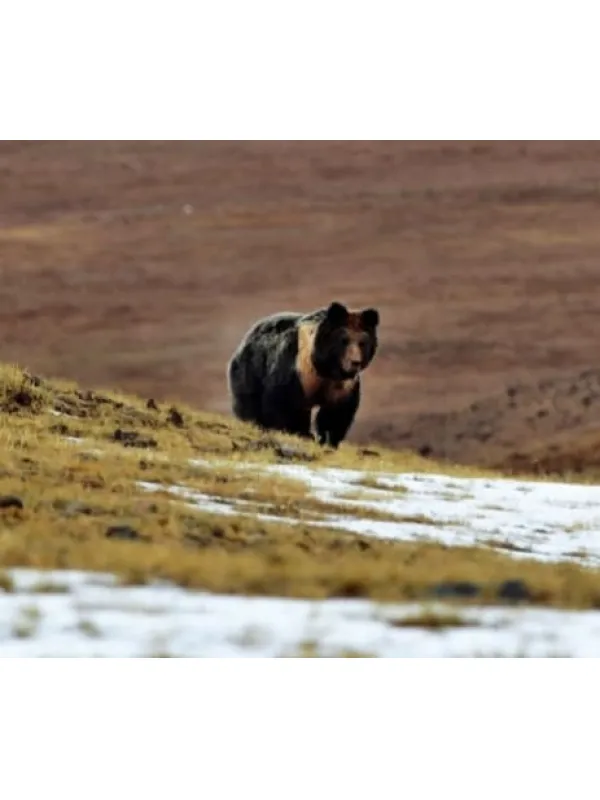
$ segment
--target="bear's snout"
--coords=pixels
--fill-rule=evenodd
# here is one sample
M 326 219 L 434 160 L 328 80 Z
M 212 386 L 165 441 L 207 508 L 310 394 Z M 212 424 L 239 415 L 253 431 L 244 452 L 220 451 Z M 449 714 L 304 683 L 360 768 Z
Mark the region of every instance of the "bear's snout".
M 343 364 L 343 368 L 348 372 L 357 372 L 363 364 L 363 355 L 360 347 L 357 343 L 353 343 L 348 346 L 344 355 Z

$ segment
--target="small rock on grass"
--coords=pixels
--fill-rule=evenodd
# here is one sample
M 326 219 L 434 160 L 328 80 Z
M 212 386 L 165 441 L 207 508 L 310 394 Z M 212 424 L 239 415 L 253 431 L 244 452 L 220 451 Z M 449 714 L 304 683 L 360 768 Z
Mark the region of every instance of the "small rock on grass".
M 147 409 L 152 410 L 158 411 L 160 409 L 159 408 L 156 402 L 153 398 L 151 398 L 147 401 L 146 405 Z
M 23 407 L 29 407 L 33 404 L 33 399 L 32 395 L 28 392 L 21 389 L 13 394 L 12 398 L 14 402 Z
M 156 440 L 150 437 L 144 437 L 134 431 L 127 431 L 117 428 L 113 434 L 113 439 L 122 443 L 126 447 L 152 448 L 156 448 L 158 444 Z
M 513 601 L 531 600 L 532 594 L 525 582 L 519 579 L 515 580 L 506 580 L 498 587 L 497 596 L 501 599 Z
M 275 442 L 273 448 L 275 455 L 283 459 L 289 460 L 314 461 L 314 456 L 296 447 L 289 445 Z
M 117 525 L 108 527 L 105 534 L 107 538 L 132 541 L 139 540 L 142 538 L 136 529 L 128 525 Z
M 184 427 L 184 420 L 182 414 L 174 406 L 169 409 L 167 420 L 169 422 L 177 427 Z
M 0 509 L 7 509 L 12 508 L 23 509 L 24 505 L 22 499 L 15 495 L 2 495 L 0 498 Z
M 473 582 L 465 581 L 451 581 L 435 585 L 431 590 L 433 595 L 439 598 L 458 597 L 465 598 L 478 596 L 482 588 Z

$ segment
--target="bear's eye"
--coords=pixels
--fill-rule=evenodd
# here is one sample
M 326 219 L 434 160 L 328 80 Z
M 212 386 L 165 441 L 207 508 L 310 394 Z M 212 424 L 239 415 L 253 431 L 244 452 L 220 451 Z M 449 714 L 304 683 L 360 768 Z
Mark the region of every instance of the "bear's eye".
M 340 342 L 343 347 L 347 347 L 350 343 L 350 336 L 346 333 L 342 333 L 340 337 Z

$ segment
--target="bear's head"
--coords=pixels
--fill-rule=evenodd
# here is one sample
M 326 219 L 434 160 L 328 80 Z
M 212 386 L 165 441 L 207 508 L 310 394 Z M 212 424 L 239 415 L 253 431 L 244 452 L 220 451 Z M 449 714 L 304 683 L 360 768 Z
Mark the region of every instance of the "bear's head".
M 313 342 L 312 360 L 317 372 L 321 377 L 334 380 L 345 380 L 354 378 L 372 362 L 378 345 L 377 330 L 379 323 L 379 312 L 373 308 L 368 308 L 361 311 L 351 311 L 338 302 L 332 302 L 326 310 L 325 315 L 317 328 Z

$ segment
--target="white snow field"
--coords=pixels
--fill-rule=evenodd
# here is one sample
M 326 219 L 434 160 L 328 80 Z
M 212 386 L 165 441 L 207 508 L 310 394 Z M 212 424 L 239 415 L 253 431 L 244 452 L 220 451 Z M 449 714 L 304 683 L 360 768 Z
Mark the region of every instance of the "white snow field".
M 349 655 L 388 657 L 551 656 L 600 657 L 600 611 L 566 611 L 521 607 L 472 607 L 448 611 L 440 604 L 426 607 L 453 614 L 455 624 L 436 629 L 392 624 L 423 607 L 351 599 L 312 601 L 277 598 L 214 595 L 166 585 L 120 587 L 111 576 L 77 572 L 16 569 L 6 571 L 14 580 L 13 591 L 0 591 L 0 656 L 84 656 L 283 657 L 310 653 L 326 657 Z M 428 474 L 393 474 L 317 468 L 301 465 L 238 464 L 251 475 L 263 471 L 306 481 L 315 497 L 354 508 L 353 514 L 322 517 L 311 523 L 379 537 L 437 540 L 455 546 L 478 544 L 501 547 L 508 555 L 558 561 L 569 559 L 588 566 L 600 565 L 600 486 L 467 478 Z M 262 516 L 249 500 L 234 502 L 202 494 L 185 486 L 168 487 L 176 502 L 186 502 L 216 513 Z M 368 507 L 398 516 L 398 521 L 377 521 L 360 515 Z M 363 487 L 359 482 L 367 476 L 381 488 Z M 144 482 L 143 487 L 150 492 L 164 486 Z M 220 462 L 195 462 L 203 467 Z
M 13 569 L 14 592 L 0 592 L 0 657 L 293 657 L 308 653 L 324 657 L 501 657 L 600 657 L 600 611 L 573 612 L 527 608 L 470 608 L 457 612 L 462 625 L 434 630 L 417 627 L 396 627 L 393 623 L 418 611 L 420 606 L 381 604 L 360 600 L 309 601 L 279 598 L 220 596 L 168 586 L 118 587 L 110 575 L 69 571 L 44 571 Z M 443 611 L 442 604 L 431 607 Z

